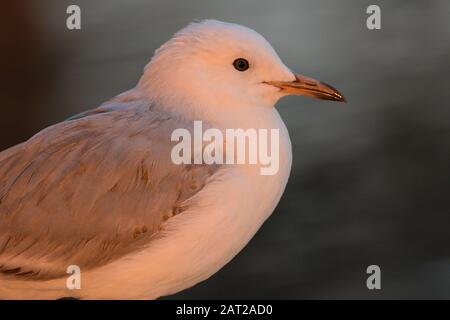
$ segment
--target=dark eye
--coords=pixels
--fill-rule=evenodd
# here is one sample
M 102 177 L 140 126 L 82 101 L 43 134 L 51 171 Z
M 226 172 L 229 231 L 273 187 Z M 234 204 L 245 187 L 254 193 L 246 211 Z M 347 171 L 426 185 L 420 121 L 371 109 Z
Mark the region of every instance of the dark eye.
M 242 71 L 246 71 L 249 67 L 249 63 L 246 59 L 242 58 L 236 58 L 238 59 L 234 60 L 233 65 L 235 69 L 242 72 Z

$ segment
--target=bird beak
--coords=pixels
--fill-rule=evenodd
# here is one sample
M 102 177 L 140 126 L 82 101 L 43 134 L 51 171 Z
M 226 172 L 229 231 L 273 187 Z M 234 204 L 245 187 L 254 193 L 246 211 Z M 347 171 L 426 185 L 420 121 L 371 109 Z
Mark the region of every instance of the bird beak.
M 284 92 L 288 94 L 301 95 L 307 96 L 320 99 L 336 101 L 341 102 L 346 102 L 345 98 L 338 90 L 331 86 L 322 82 L 305 76 L 294 74 L 296 79 L 293 81 L 267 81 L 266 83 L 274 86 L 279 88 Z

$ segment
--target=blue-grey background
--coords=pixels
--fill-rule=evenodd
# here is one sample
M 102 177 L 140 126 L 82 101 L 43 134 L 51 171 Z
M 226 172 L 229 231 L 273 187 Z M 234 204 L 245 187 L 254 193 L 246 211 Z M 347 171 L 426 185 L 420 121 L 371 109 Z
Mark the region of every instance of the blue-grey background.
M 284 98 L 277 106 L 289 129 L 293 143 L 294 161 L 290 183 L 276 211 L 246 248 L 229 264 L 207 281 L 172 297 L 189 299 L 244 298 L 283 299 L 314 298 L 450 298 L 450 140 L 450 1 L 282 0 L 185 1 L 103 0 L 68 1 L 64 0 L 5 1 L 0 16 L 0 111 L 0 150 L 25 140 L 41 129 L 86 109 L 94 108 L 107 99 L 134 86 L 155 49 L 193 19 L 212 18 L 246 25 L 264 35 L 291 69 L 332 84 L 348 97 L 346 105 L 295 97 Z M 382 290 L 370 292 L 366 287 L 366 267 L 372 264 L 380 265 L 382 273 Z M 69 4 L 78 4 L 82 11 L 82 31 L 66 30 L 66 9 Z M 366 28 L 366 7 L 375 3 L 381 7 L 382 30 L 372 32 Z

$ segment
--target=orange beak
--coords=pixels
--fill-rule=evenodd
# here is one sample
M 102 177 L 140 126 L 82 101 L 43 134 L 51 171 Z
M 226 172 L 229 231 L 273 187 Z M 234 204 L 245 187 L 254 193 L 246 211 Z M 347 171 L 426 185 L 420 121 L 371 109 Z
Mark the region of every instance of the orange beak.
M 279 88 L 284 92 L 288 94 L 302 95 L 325 100 L 329 100 L 341 102 L 346 102 L 345 98 L 338 90 L 331 86 L 327 84 L 317 80 L 304 76 L 295 74 L 296 79 L 293 81 L 270 81 L 264 82 Z

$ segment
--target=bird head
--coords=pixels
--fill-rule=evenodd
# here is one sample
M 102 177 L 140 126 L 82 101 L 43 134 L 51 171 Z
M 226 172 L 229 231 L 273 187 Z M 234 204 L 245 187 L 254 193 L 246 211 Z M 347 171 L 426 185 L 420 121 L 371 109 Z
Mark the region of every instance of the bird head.
M 206 113 L 217 113 L 226 110 L 236 112 L 240 109 L 249 107 L 272 108 L 281 97 L 288 95 L 303 95 L 326 100 L 345 101 L 343 95 L 329 85 L 311 78 L 293 73 L 281 60 L 270 44 L 258 33 L 244 26 L 212 20 L 205 20 L 192 23 L 175 34 L 173 38 L 157 49 L 151 61 L 146 67 L 138 86 L 142 91 L 167 108 L 183 109 L 194 116 L 202 116 Z

